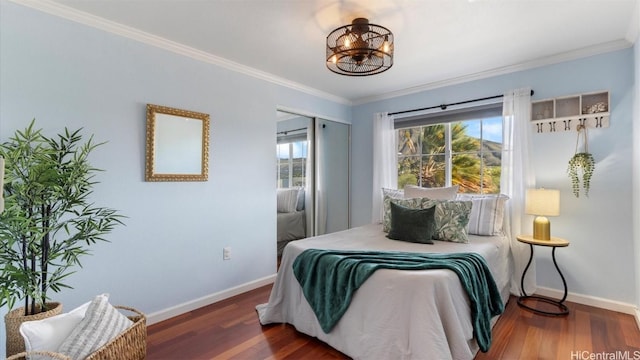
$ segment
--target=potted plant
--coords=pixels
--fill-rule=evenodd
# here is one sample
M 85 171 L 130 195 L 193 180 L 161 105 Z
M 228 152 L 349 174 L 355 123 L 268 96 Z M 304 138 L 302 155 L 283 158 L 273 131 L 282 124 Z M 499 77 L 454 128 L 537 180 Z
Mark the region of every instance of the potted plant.
M 588 196 L 590 187 L 590 182 L 595 166 L 595 161 L 591 153 L 588 152 L 587 133 L 586 127 L 583 125 L 578 125 L 578 140 L 579 142 L 581 130 L 584 137 L 584 152 L 578 152 L 578 143 L 576 143 L 576 151 L 573 157 L 569 161 L 567 171 L 571 180 L 573 193 L 576 197 L 580 197 L 580 184 L 583 187 L 585 196 Z
M 585 196 L 588 196 L 590 187 L 590 182 L 595 166 L 595 162 L 592 154 L 585 152 L 577 153 L 569 160 L 568 169 L 569 177 L 571 178 L 573 194 L 578 198 L 580 194 L 580 185 L 582 184 L 584 190 Z
M 24 350 L 24 344 L 17 330 L 22 322 L 56 314 L 63 310 L 59 304 L 49 302 L 48 290 L 58 292 L 63 288 L 72 288 L 65 282 L 76 266 L 81 266 L 80 258 L 90 253 L 88 247 L 98 241 L 107 241 L 103 236 L 122 223 L 122 216 L 112 209 L 95 206 L 90 200 L 95 173 L 101 170 L 91 167 L 88 161 L 89 154 L 100 145 L 93 142 L 93 135 L 83 144 L 80 129 L 75 131 L 66 130 L 52 139 L 43 135 L 41 130 L 34 130 L 35 119 L 24 131 L 17 131 L 8 141 L 0 145 L 0 155 L 5 161 L 4 193 L 5 209 L 0 215 L 0 306 L 7 305 L 11 311 L 5 316 L 8 356 Z M 19 300 L 25 300 L 22 308 L 11 310 Z

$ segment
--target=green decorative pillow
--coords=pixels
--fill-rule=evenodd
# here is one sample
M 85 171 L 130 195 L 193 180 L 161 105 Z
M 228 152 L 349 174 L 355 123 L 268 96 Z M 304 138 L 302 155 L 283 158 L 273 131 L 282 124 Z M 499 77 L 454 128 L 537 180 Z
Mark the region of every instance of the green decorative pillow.
M 428 244 L 433 244 L 432 239 L 435 229 L 435 222 L 434 218 L 436 206 L 424 209 L 413 209 L 393 203 L 390 203 L 391 219 L 391 226 L 387 237 L 391 239 L 412 242 Z
M 472 206 L 472 201 L 443 201 L 433 200 L 438 202 L 436 206 L 435 217 L 436 229 L 434 239 L 438 240 L 462 243 L 468 243 L 468 234 L 467 227 Z
M 383 231 L 389 232 L 392 217 L 391 210 L 391 203 L 412 209 L 425 209 L 435 206 L 435 231 L 433 239 L 438 240 L 464 243 L 468 243 L 468 224 L 473 202 L 471 201 L 462 201 L 434 200 L 426 198 L 394 199 L 389 196 L 385 196 L 383 203 L 384 214 L 383 219 Z

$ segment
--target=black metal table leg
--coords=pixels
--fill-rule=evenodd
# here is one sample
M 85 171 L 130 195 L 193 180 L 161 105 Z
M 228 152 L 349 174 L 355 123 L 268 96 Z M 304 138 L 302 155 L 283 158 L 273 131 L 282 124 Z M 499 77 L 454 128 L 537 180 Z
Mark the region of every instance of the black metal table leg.
M 524 286 L 524 279 L 534 256 L 534 249 L 532 244 L 529 244 L 530 248 L 530 257 L 521 277 L 521 291 L 522 295 L 517 300 L 518 305 L 524 308 L 539 314 L 551 316 L 564 316 L 568 314 L 569 310 L 566 305 L 564 305 L 567 295 L 567 286 L 566 281 L 557 263 L 555 255 L 556 246 L 552 248 L 552 254 L 553 262 L 562 280 L 564 289 L 564 295 L 560 301 L 546 297 L 534 295 L 527 295 Z M 524 302 L 529 299 L 535 299 L 558 307 L 559 311 L 555 312 L 540 310 L 536 308 L 529 306 Z

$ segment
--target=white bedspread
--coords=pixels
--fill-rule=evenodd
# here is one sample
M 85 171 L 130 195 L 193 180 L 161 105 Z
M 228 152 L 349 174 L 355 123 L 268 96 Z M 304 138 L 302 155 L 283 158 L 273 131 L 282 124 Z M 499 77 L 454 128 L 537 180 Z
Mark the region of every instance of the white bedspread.
M 290 323 L 299 331 L 319 339 L 354 359 L 443 359 L 472 359 L 479 349 L 472 335 L 473 331 L 468 297 L 455 273 L 449 270 L 429 270 L 415 271 L 379 269 L 357 290 L 347 311 L 329 334 L 324 333 L 317 321 L 314 313 L 303 295 L 301 287 L 293 274 L 292 265 L 296 257 L 303 251 L 310 248 L 426 252 L 440 253 L 459 252 L 477 252 L 485 258 L 506 304 L 509 295 L 508 290 L 510 255 L 508 238 L 499 237 L 471 236 L 468 244 L 434 241 L 434 245 L 417 244 L 387 239 L 379 224 L 372 224 L 340 232 L 291 242 L 285 247 L 280 268 L 268 303 L 256 306 L 261 324 L 278 323 Z

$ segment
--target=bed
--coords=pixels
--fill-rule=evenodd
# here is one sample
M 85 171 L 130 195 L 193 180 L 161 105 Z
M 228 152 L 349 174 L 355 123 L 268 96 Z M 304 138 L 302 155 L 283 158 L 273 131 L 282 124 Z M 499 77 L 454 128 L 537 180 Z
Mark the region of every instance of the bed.
M 298 331 L 317 338 L 354 359 L 472 359 L 479 349 L 473 333 L 469 299 L 456 274 L 449 270 L 424 270 L 414 271 L 381 269 L 373 273 L 355 293 L 347 310 L 329 333 L 323 331 L 294 274 L 292 266 L 296 258 L 306 249 L 330 249 L 446 253 L 474 252 L 480 254 L 486 261 L 505 304 L 508 299 L 511 262 L 509 239 L 502 235 L 483 236 L 468 234 L 468 244 L 437 240 L 431 245 L 387 239 L 382 224 L 371 224 L 339 232 L 291 242 L 284 249 L 281 264 L 268 303 L 256 306 L 261 324 L 280 323 L 291 323 Z M 473 202 L 477 217 L 482 207 Z M 503 219 L 491 218 L 496 223 Z M 467 228 L 474 226 L 471 219 Z
M 305 195 L 304 188 L 284 188 L 277 190 L 277 255 L 281 256 L 284 248 L 289 241 L 306 238 L 306 228 Z
M 291 241 L 301 239 L 306 237 L 306 218 L 305 209 L 287 213 L 277 213 L 277 254 L 281 256 L 285 246 Z

